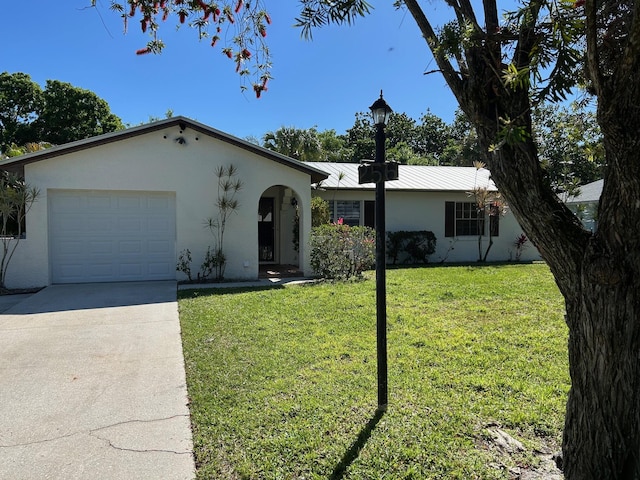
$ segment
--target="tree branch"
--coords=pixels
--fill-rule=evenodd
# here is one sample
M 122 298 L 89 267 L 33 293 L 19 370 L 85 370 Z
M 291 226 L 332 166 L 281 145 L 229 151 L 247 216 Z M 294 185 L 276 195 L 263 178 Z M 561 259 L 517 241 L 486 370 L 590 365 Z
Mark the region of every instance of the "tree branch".
M 537 1 L 530 1 L 529 8 L 532 13 L 528 16 L 529 20 L 522 25 L 514 53 L 513 62 L 515 66 L 519 69 L 530 66 L 532 50 L 536 43 L 536 34 L 535 29 L 541 6 L 541 2 Z
M 623 80 L 626 84 L 626 79 L 637 79 L 636 73 L 638 66 L 638 53 L 640 50 L 640 7 L 636 1 L 633 7 L 632 23 L 628 33 L 627 42 L 621 60 L 620 58 L 619 68 L 614 77 Z
M 469 23 L 473 24 L 476 31 L 481 32 L 482 30 L 476 19 L 475 13 L 471 4 L 469 0 L 447 0 L 447 4 L 449 4 L 454 10 L 460 24 Z
M 424 38 L 432 52 L 437 63 L 446 81 L 460 104 L 463 100 L 463 82 L 459 75 L 453 67 L 451 63 L 438 49 L 440 45 L 434 30 L 426 16 L 416 0 L 404 0 L 404 3 L 416 22 Z
M 484 0 L 483 3 L 484 10 L 486 31 L 488 35 L 496 34 L 499 27 L 499 23 L 497 6 L 495 0 Z
M 602 77 L 599 65 L 598 35 L 597 30 L 597 0 L 586 0 L 585 6 L 586 20 L 586 27 L 587 59 L 587 67 L 589 74 L 589 79 L 591 80 L 596 96 L 600 96 L 602 89 Z

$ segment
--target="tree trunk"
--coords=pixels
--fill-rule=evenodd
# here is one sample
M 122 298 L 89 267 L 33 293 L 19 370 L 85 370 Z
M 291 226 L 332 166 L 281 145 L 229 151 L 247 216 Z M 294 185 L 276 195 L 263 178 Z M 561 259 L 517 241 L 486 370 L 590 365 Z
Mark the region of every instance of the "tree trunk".
M 570 211 L 558 200 L 548 198 L 553 194 L 540 179 L 542 172 L 530 159 L 537 154 L 534 143 L 526 142 L 504 146 L 487 157 L 492 176 L 499 189 L 504 195 L 523 229 L 546 260 L 565 299 L 567 324 L 569 329 L 569 361 L 572 386 L 568 396 L 563 443 L 563 471 L 567 480 L 640 479 L 640 230 L 640 175 L 639 140 L 628 134 L 629 127 L 640 132 L 640 121 L 636 127 L 627 113 L 609 111 L 607 115 L 616 115 L 625 122 L 608 119 L 608 124 L 615 126 L 605 143 L 608 159 L 623 159 L 624 170 L 609 169 L 610 174 L 620 176 L 616 181 L 618 188 L 606 187 L 601 200 L 598 231 L 594 236 L 584 230 Z M 484 128 L 479 128 L 479 138 L 487 148 L 498 135 L 491 122 L 483 122 Z M 523 111 L 522 100 L 515 95 L 509 99 L 501 99 L 500 112 Z M 630 158 L 638 158 L 633 167 L 626 163 Z
M 640 443 L 640 326 L 638 322 L 638 311 L 640 286 L 617 260 L 601 257 L 589 258 L 589 253 L 585 258 L 585 271 L 582 276 L 582 289 L 577 283 L 574 297 L 566 300 L 569 335 L 569 361 L 572 384 L 567 404 L 563 442 L 563 469 L 566 479 L 640 479 L 639 447 Z
M 608 166 L 605 178 L 605 185 L 600 199 L 598 232 L 590 239 L 584 255 L 579 283 L 574 283 L 575 294 L 565 294 L 569 332 L 569 358 L 572 387 L 569 395 L 563 443 L 566 479 L 640 479 L 640 194 L 640 116 L 636 99 L 640 98 L 638 82 L 627 75 L 621 75 L 600 83 L 598 115 L 604 136 L 604 144 Z M 637 59 L 634 70 L 638 72 Z
M 527 85 L 507 85 L 502 79 L 504 52 L 492 33 L 496 31 L 496 0 L 483 0 L 486 26 L 483 32 L 478 26 L 475 32 L 482 42 L 464 45 L 460 50 L 454 67 L 417 0 L 403 0 L 423 34 L 442 73 L 464 112 L 476 128 L 480 145 L 486 153 L 486 161 L 498 190 L 504 195 L 521 227 L 549 265 L 566 304 L 566 319 L 569 330 L 569 363 L 572 385 L 568 397 L 563 444 L 563 470 L 567 480 L 613 480 L 640 479 L 640 134 L 640 4 L 633 0 L 586 0 L 584 11 L 586 16 L 587 70 L 598 99 L 598 122 L 602 129 L 607 162 L 604 186 L 598 210 L 598 230 L 593 236 L 555 195 L 541 167 L 532 137 L 530 91 Z M 544 3 L 531 1 L 513 46 L 512 64 L 518 69 L 528 68 L 538 46 L 537 16 Z M 469 25 L 476 25 L 470 1 L 448 2 Z

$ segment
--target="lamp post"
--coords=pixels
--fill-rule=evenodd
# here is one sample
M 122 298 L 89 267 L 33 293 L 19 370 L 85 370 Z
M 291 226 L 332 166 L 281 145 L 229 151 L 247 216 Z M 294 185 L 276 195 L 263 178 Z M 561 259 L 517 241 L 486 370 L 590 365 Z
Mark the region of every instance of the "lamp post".
M 377 348 L 378 404 L 378 411 L 386 410 L 388 402 L 387 348 L 386 283 L 386 249 L 385 200 L 385 181 L 387 177 L 387 172 L 385 158 L 385 126 L 392 111 L 383 98 L 381 90 L 380 98 L 376 100 L 370 108 L 376 130 L 375 136 L 376 150 L 374 166 L 379 175 L 374 176 L 376 182 L 375 197 L 376 266 L 376 314 Z

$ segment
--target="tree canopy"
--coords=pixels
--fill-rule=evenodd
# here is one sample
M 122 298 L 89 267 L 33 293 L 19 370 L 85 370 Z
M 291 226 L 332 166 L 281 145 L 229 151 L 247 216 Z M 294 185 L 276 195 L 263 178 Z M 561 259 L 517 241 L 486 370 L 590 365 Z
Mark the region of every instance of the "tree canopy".
M 68 83 L 52 80 L 47 81 L 44 90 L 26 74 L 20 72 L 12 74 L 5 72 L 0 74 L 0 151 L 7 151 L 12 145 L 24 147 L 27 143 L 38 144 L 62 144 L 125 128 L 120 119 L 112 113 L 107 102 L 91 91 L 75 87 Z
M 322 149 L 316 128 L 304 129 L 300 129 L 293 127 L 282 127 L 274 132 L 268 132 L 263 136 L 264 147 L 295 159 L 303 161 L 316 161 L 320 160 Z
M 38 117 L 38 113 L 42 110 L 44 103 L 42 92 L 38 84 L 32 81 L 29 75 L 22 73 L 10 74 L 4 71 L 0 76 L 0 152 L 13 143 L 20 145 L 36 139 L 34 124 Z

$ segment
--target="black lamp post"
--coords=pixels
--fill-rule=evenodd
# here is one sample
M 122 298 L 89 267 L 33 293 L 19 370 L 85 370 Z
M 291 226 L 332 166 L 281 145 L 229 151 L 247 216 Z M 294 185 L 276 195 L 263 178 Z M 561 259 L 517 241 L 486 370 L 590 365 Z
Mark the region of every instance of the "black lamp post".
M 385 126 L 392 111 L 383 98 L 381 90 L 380 98 L 370 107 L 376 131 L 375 137 L 376 151 L 374 166 L 374 171 L 380 173 L 374 176 L 376 184 L 375 197 L 376 264 L 376 304 L 377 346 L 378 410 L 382 411 L 386 410 L 388 402 L 387 348 L 386 283 L 386 246 L 385 203 L 385 181 L 387 177 L 387 167 L 385 159 Z

